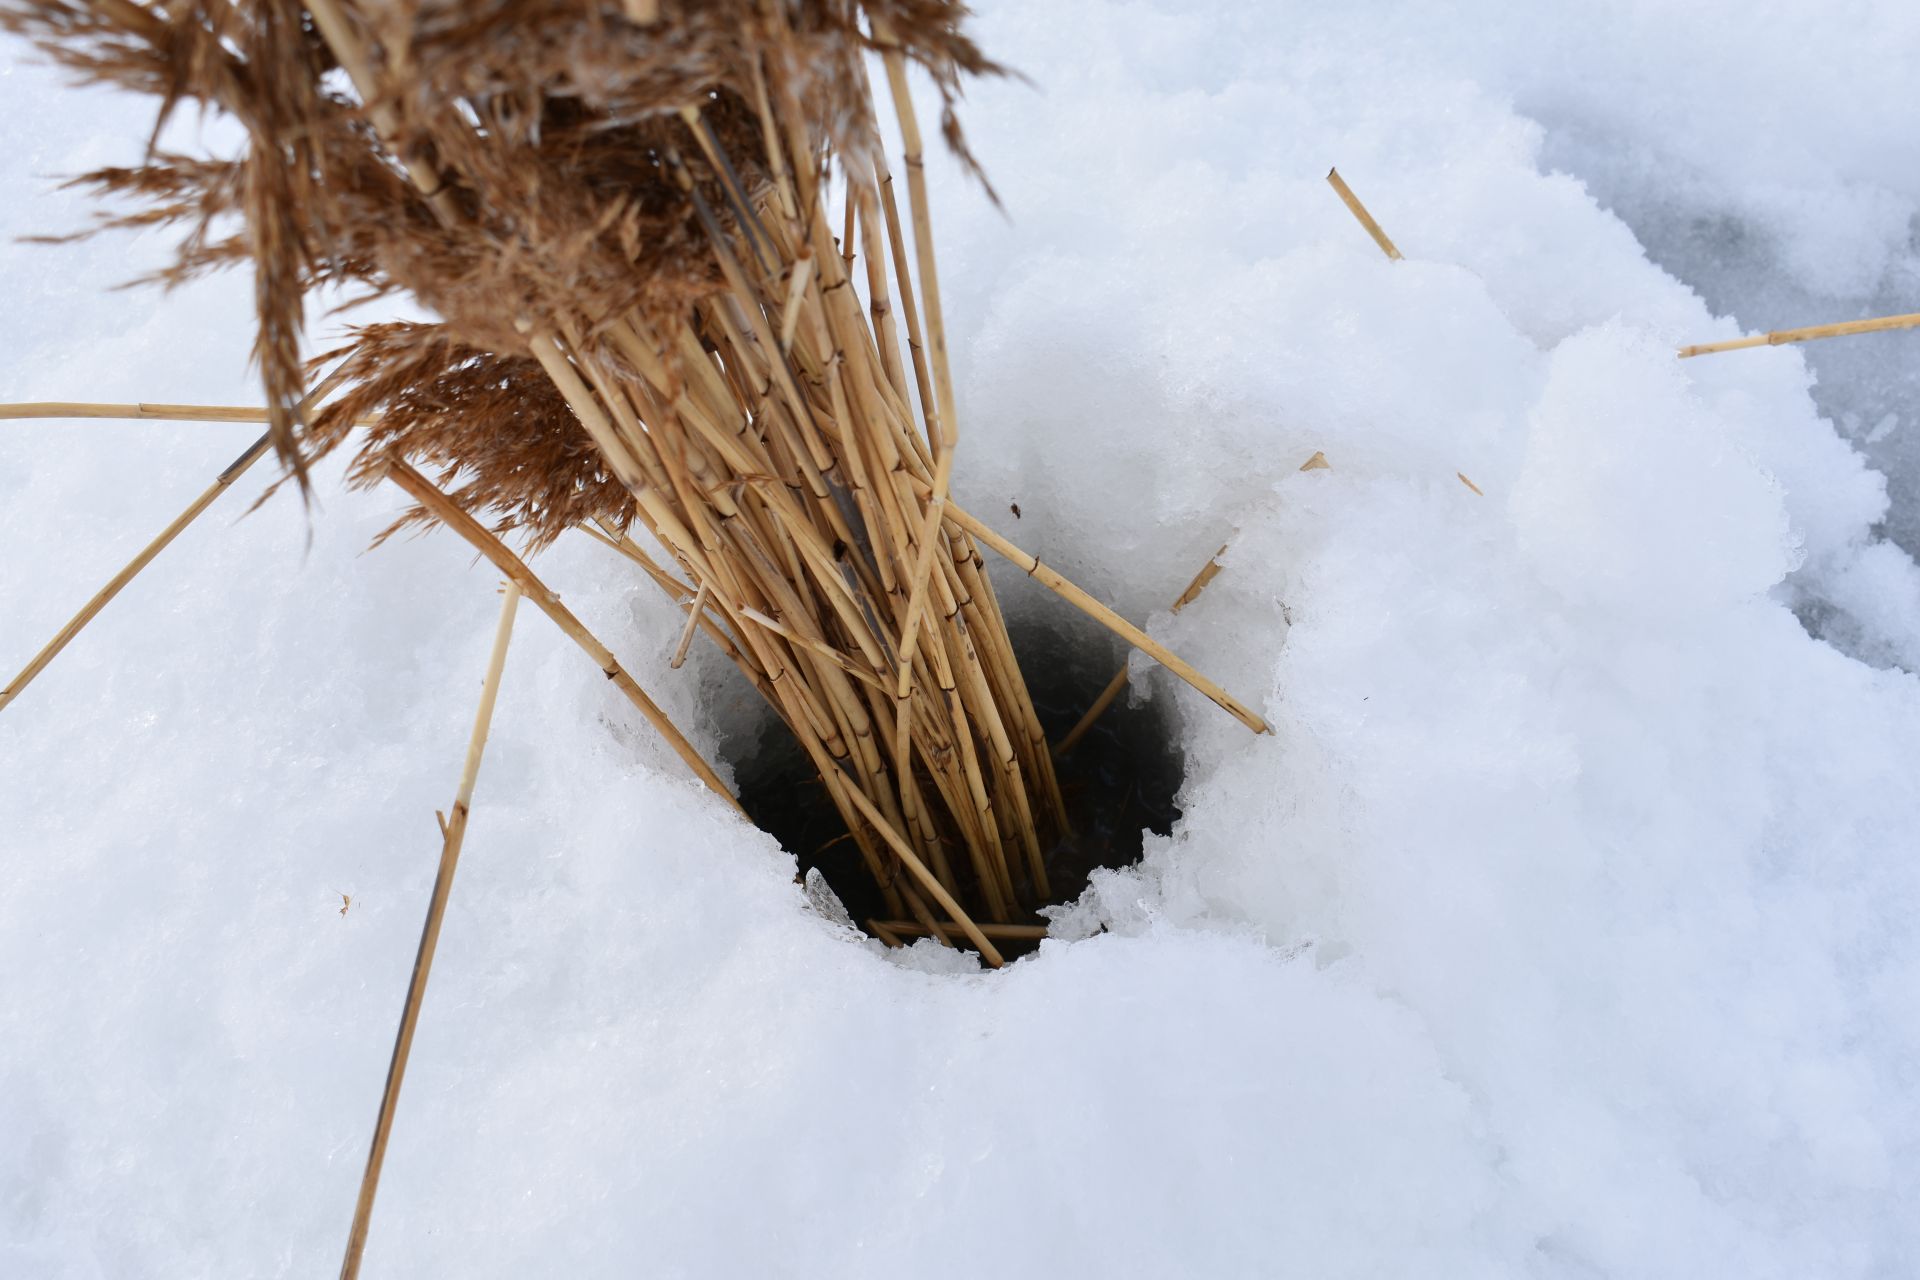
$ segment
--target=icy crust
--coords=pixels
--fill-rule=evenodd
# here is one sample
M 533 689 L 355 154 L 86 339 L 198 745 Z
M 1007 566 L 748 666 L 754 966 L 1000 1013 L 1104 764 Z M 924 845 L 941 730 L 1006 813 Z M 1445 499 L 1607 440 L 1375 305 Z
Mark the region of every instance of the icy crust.
M 535 616 L 518 629 L 374 1225 L 368 1275 L 1897 1276 L 1920 1270 L 1919 681 L 1814 641 L 1788 607 L 1816 588 L 1851 651 L 1909 665 L 1919 645 L 1912 561 L 1871 534 L 1885 490 L 1814 409 L 1798 351 L 1677 363 L 1674 345 L 1733 333 L 1567 176 L 1542 175 L 1543 131 L 1506 105 L 1510 74 L 1450 50 L 1451 26 L 1414 8 L 1341 21 L 1257 5 L 1191 14 L 1063 1 L 989 12 L 982 41 L 1046 87 L 981 92 L 967 118 L 1013 216 L 1010 225 L 941 173 L 942 270 L 965 376 L 963 502 L 1133 615 L 1273 720 L 1262 739 L 1143 667 L 1141 694 L 1171 700 L 1188 765 L 1183 822 L 1133 869 L 1103 873 L 1038 954 L 995 976 L 928 944 L 890 954 L 812 905 L 788 855 L 720 811 L 596 672 Z M 491 577 L 444 535 L 359 554 L 401 503 L 321 478 L 313 525 L 288 501 L 234 523 L 259 481 L 186 535 L 0 722 L 0 1275 L 325 1274 L 339 1254 L 454 779 L 492 626 Z M 9 427 L 0 474 L 0 655 L 26 654 L 249 438 L 245 428 Z M 157 298 L 75 292 L 54 258 L 0 248 L 18 306 L 0 322 L 46 357 L 7 366 L 6 398 L 244 398 L 245 282 Z M 752 719 L 713 666 L 666 671 L 679 621 L 594 543 L 562 541 L 540 567 L 704 749 L 718 756 Z M 1881 30 L 1867 22 L 1794 27 L 1838 101 Z M 1385 262 L 1320 180 L 1336 162 L 1409 256 Z M 137 125 L 93 103 L 4 154 L 18 176 L 58 139 Z M 1627 100 L 1635 81 L 1574 27 L 1552 55 Z M 1223 541 L 1226 571 L 1177 619 L 1164 608 Z M 1618 145 L 1689 126 L 1661 115 L 1619 124 Z M 1766 151 L 1717 161 L 1725 181 L 1758 181 Z M 1008 582 L 1020 617 L 1061 619 L 1057 605 Z M 1725 71 L 1720 90 L 1759 104 L 1768 82 Z M 24 71 L 0 95 L 48 101 Z

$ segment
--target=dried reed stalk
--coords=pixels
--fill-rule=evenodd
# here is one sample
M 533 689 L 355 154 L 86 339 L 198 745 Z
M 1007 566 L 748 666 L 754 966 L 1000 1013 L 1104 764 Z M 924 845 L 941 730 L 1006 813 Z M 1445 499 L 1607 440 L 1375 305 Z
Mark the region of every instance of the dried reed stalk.
M 423 504 L 405 520 L 450 523 L 548 609 L 551 599 L 493 535 L 517 528 L 537 550 L 569 527 L 587 528 L 639 567 L 770 701 L 818 769 L 893 917 L 913 916 L 941 935 L 931 903 L 995 961 L 980 926 L 1017 920 L 1051 896 L 1044 855 L 1067 825 L 1058 779 L 981 553 L 989 547 L 1149 653 L 1257 731 L 1259 717 L 1064 578 L 989 531 L 949 500 L 961 427 L 942 315 L 931 212 L 909 67 L 919 66 L 942 96 L 942 136 L 971 165 L 950 108 L 963 76 L 997 71 L 964 34 L 957 0 L 512 1 L 504 12 L 370 0 L 308 0 L 303 7 L 256 0 L 187 0 L 158 9 L 122 0 L 78 18 L 66 0 L 0 0 L 0 18 L 87 75 L 231 115 L 247 129 L 247 153 L 224 161 L 156 154 L 147 164 L 83 180 L 142 206 L 107 225 L 185 224 L 188 233 L 170 279 L 238 261 L 254 267 L 271 439 L 295 474 L 365 426 L 352 476 L 364 484 L 392 474 Z M 344 284 L 413 295 L 443 322 L 367 326 L 343 354 L 352 389 L 311 419 L 282 393 L 307 290 Z M 904 144 L 908 208 L 897 203 L 866 73 L 877 54 Z M 710 785 L 718 783 L 661 718 L 655 722 Z M 412 467 L 440 470 L 447 494 Z
M 956 507 L 951 509 L 957 522 L 1028 574 L 1150 656 L 1258 734 L 1272 732 L 1265 721 L 1178 656 L 1055 571 Z
M 0 688 L 0 711 L 10 704 L 138 574 L 267 452 L 270 439 L 264 434 L 224 468 L 210 485 L 82 606 L 79 610 L 4 688 Z M 320 383 L 302 402 L 302 409 L 319 402 L 337 386 L 341 378 L 336 375 Z M 262 421 L 265 417 L 254 419 L 227 418 L 222 421 Z M 32 405 L 6 407 L 41 408 L 46 406 Z M 143 406 L 139 408 L 168 408 L 173 406 Z M 38 413 L 26 416 L 44 417 L 53 415 Z M 102 408 L 107 406 L 77 406 L 83 408 Z
M 1920 326 L 1920 312 L 1899 315 L 1775 331 L 1751 337 L 1715 343 L 1687 346 L 1678 349 L 1678 357 L 1684 359 L 1701 355 L 1771 345 L 1777 345 L 1873 332 L 1900 330 Z
M 42 420 L 75 419 L 184 421 L 210 423 L 268 423 L 271 415 L 267 409 L 256 407 L 145 403 L 123 404 L 72 402 L 21 402 L 0 405 L 0 420 Z
M 1070 753 L 1098 719 L 1114 702 L 1129 680 L 1130 664 L 1123 663 L 1084 715 L 1052 750 L 1057 759 Z M 1228 549 L 1224 544 L 1206 563 L 1171 606 L 1171 612 L 1177 614 L 1200 595 L 1221 569 L 1219 558 Z
M 351 1280 L 358 1275 L 387 1146 L 444 916 L 468 823 L 470 805 L 495 705 L 521 591 L 519 584 L 510 580 L 504 589 L 502 605 L 477 712 L 451 814 L 442 824 L 443 841 L 437 872 L 405 999 L 341 1270 L 342 1280 Z
M 0 692 L 0 710 L 9 705 L 119 593 L 242 474 L 268 451 L 268 439 L 264 435 L 236 459 L 191 503 L 98 591 L 79 610 Z
M 1390 260 L 1401 260 L 1403 256 L 1378 223 L 1335 169 L 1329 169 L 1327 180 L 1350 211 Z

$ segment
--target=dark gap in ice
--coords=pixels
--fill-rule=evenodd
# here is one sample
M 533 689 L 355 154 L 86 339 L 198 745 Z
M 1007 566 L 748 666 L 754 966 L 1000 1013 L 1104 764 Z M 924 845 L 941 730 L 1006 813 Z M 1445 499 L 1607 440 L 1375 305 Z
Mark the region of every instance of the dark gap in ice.
M 1140 860 L 1145 830 L 1168 835 L 1180 813 L 1175 800 L 1185 767 L 1163 701 L 1133 706 L 1124 692 L 1058 767 L 1061 788 L 1075 831 L 1048 850 L 1047 867 L 1053 903 L 1070 901 L 1083 891 L 1095 867 L 1126 867 Z M 797 858 L 802 875 L 816 866 L 857 923 L 887 915 L 882 898 L 805 752 L 770 708 L 765 708 L 754 731 L 740 736 L 732 762 L 740 800 L 750 818 Z M 1063 737 L 1102 690 L 1118 664 L 1103 644 L 1087 653 L 1083 635 L 1070 637 L 1017 619 L 1012 626 L 1014 645 L 1049 742 Z M 1031 944 L 1010 943 L 1000 948 L 1010 957 L 1032 949 Z
M 1049 850 L 1046 865 L 1054 902 L 1068 902 L 1081 895 L 1094 868 L 1126 868 L 1141 860 L 1144 832 L 1168 835 L 1181 812 L 1175 800 L 1184 776 L 1184 761 L 1169 714 L 1170 702 L 1163 699 L 1135 705 L 1124 691 L 1068 756 L 1055 762 L 1074 833 Z M 1070 660 L 1066 636 L 1014 621 L 1013 639 L 1042 727 L 1051 743 L 1066 735 L 1101 691 L 1121 659 L 1094 665 Z

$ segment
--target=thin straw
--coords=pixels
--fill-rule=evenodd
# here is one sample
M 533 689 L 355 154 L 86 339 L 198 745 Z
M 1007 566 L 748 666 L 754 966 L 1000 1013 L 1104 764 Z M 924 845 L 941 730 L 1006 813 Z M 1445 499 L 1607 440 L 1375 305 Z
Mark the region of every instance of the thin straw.
M 704 616 L 710 590 L 709 585 L 702 583 L 691 602 L 686 623 L 673 651 L 669 665 L 671 669 L 678 669 L 683 665 L 700 622 Z
M 266 408 L 242 406 L 175 404 L 141 402 L 128 404 L 55 401 L 0 404 L 0 420 L 118 419 L 220 423 L 264 423 L 270 420 Z M 366 425 L 378 420 L 372 416 L 356 420 L 355 425 Z
M 4 709 L 38 676 L 100 611 L 189 525 L 267 451 L 270 437 L 263 435 L 222 471 L 215 481 L 99 590 L 84 605 L 0 692 L 0 709 Z
M 1701 355 L 1764 346 L 1792 343 L 1872 332 L 1907 329 L 1920 326 L 1920 312 L 1878 318 L 1774 331 L 1756 336 L 1722 342 L 1681 347 L 1677 357 L 1684 359 Z
M 1256 733 L 1271 732 L 1264 720 L 1171 651 L 1047 565 L 1004 538 L 951 501 L 946 508 L 948 516 L 982 542 L 1074 606 L 1149 655 Z
M 1335 169 L 1329 169 L 1327 180 L 1355 217 L 1389 259 L 1401 260 L 1403 256 L 1370 213 Z
M 354 1280 L 359 1272 L 371 1215 L 400 1092 L 468 822 L 470 804 L 490 726 L 521 590 L 516 582 L 507 583 L 488 667 L 451 816 L 444 824 L 440 861 L 405 999 L 341 1271 L 342 1280 Z
M 1082 718 L 1052 751 L 1055 757 L 1063 757 L 1073 749 L 1098 719 L 1111 705 L 1128 682 L 1131 664 L 1123 663 L 1102 692 Z M 1207 562 L 1191 581 L 1172 606 L 1171 612 L 1176 614 L 1197 597 L 1221 570 L 1218 559 L 1227 549 L 1224 544 Z
M 0 692 L 0 711 L 10 704 L 41 671 L 155 558 L 269 449 L 270 437 L 264 434 L 230 463 L 202 493 L 97 592 L 83 606 Z M 301 411 L 319 401 L 337 385 L 343 376 L 338 370 L 320 383 L 300 404 Z M 227 420 L 266 421 L 266 409 L 242 411 L 260 415 L 256 418 Z M 198 411 L 206 406 L 191 406 Z

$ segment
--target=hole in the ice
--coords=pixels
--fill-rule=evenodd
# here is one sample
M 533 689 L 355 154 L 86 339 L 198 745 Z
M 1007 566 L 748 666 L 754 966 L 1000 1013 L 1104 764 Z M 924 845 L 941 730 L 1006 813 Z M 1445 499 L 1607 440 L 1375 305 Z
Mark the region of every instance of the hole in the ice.
M 1144 831 L 1167 835 L 1180 814 L 1176 801 L 1184 766 L 1163 701 L 1135 705 L 1123 693 L 1068 755 L 1055 761 L 1073 832 L 1050 846 L 1046 862 L 1053 903 L 1069 902 L 1083 891 L 1094 868 L 1130 866 L 1141 858 Z M 816 867 L 859 925 L 886 915 L 880 893 L 804 751 L 779 719 L 764 708 L 753 731 L 739 736 L 731 760 L 741 803 L 753 821 L 795 855 L 803 874 Z M 1085 636 L 1067 636 L 1016 620 L 1011 628 L 1015 649 L 1049 742 L 1057 742 L 1075 724 L 1112 676 L 1117 660 L 1104 645 L 1085 646 Z M 1034 948 L 1032 941 L 995 941 L 1008 959 Z

